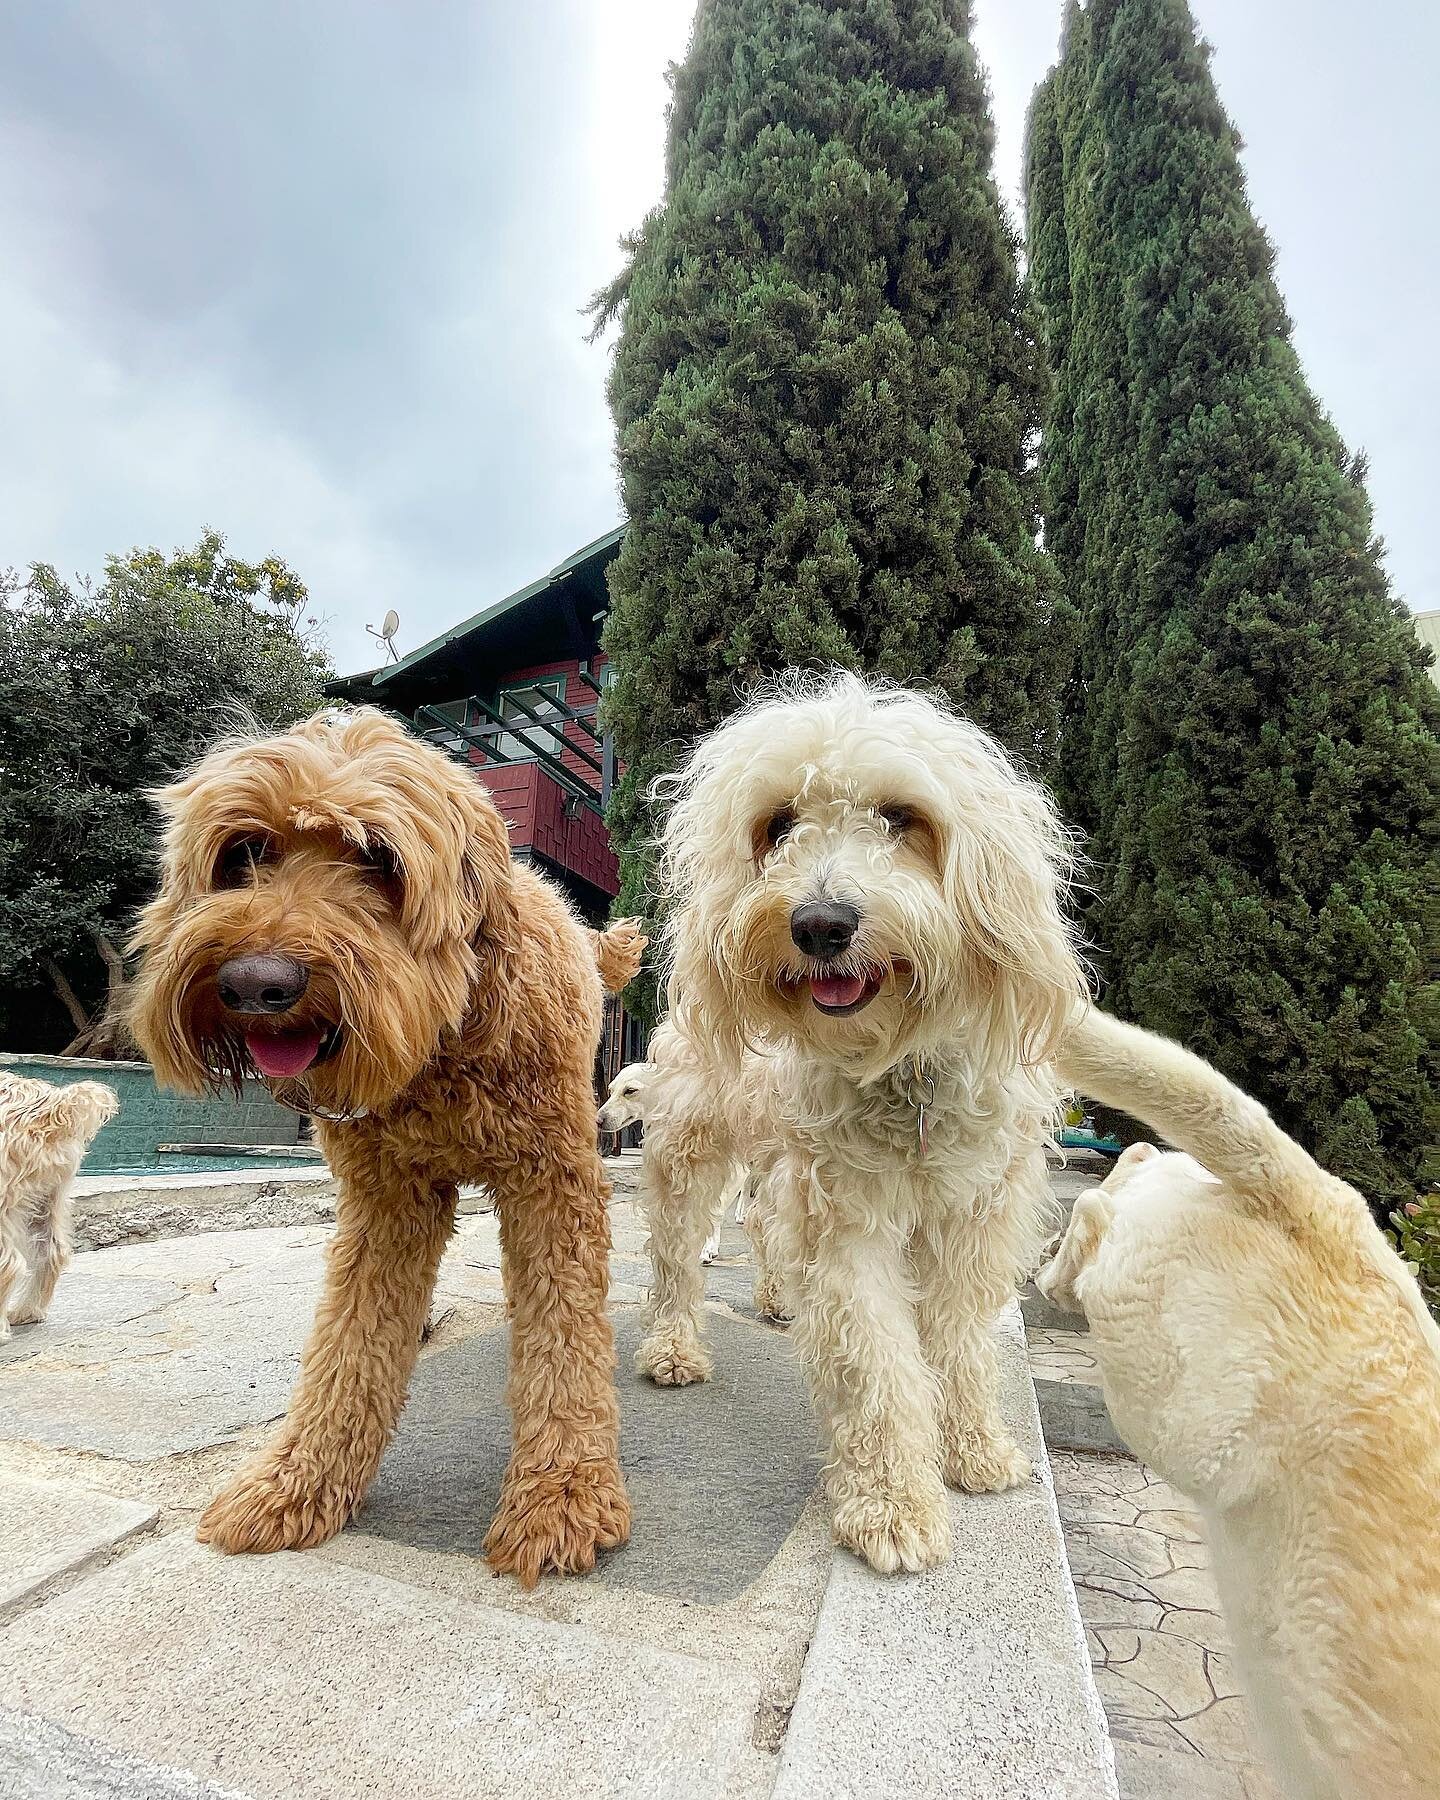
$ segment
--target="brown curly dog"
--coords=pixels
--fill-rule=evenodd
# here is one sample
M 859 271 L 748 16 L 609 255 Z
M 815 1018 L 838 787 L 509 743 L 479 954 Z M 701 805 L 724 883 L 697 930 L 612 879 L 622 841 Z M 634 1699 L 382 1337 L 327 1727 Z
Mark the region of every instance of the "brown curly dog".
M 365 1494 L 402 1410 L 461 1183 L 481 1182 L 496 1199 L 511 1333 L 513 1448 L 486 1548 L 492 1564 L 532 1586 L 543 1571 L 589 1571 L 599 1550 L 625 1542 L 631 1517 L 619 1465 L 613 1338 L 606 1312 L 609 1189 L 598 1154 L 591 1076 L 603 1009 L 600 967 L 616 987 L 635 972 L 645 942 L 632 922 L 588 934 L 553 887 L 510 858 L 506 827 L 483 787 L 460 766 L 373 709 L 318 716 L 272 738 L 225 741 L 157 799 L 166 818 L 161 891 L 141 916 L 133 942 L 144 957 L 134 990 L 134 1031 L 164 1084 L 196 1094 L 255 1072 L 319 1119 L 319 1137 L 341 1193 L 325 1285 L 289 1412 L 275 1436 L 207 1507 L 197 1535 L 229 1552 L 318 1545 L 342 1529 Z

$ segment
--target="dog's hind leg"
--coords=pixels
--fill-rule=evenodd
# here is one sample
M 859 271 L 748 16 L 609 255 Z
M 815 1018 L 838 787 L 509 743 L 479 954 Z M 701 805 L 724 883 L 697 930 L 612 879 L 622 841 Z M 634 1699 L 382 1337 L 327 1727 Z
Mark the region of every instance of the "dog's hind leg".
M 3 1220 L 0 1220 L 0 1341 L 10 1336 L 10 1322 L 13 1290 L 17 1282 L 24 1281 L 26 1273 L 26 1263 L 12 1246 L 3 1228 Z
M 630 1509 L 619 1464 L 619 1416 L 613 1335 L 606 1309 L 609 1246 L 608 1183 L 593 1144 L 578 1141 L 541 1169 L 497 1171 L 492 1178 L 499 1210 L 505 1290 L 511 1316 L 509 1399 L 513 1418 L 513 1449 L 484 1549 L 495 1570 L 515 1573 L 525 1587 L 533 1587 L 542 1573 L 584 1573 L 594 1568 L 598 1551 L 624 1544 L 630 1533 Z M 588 1095 L 577 1097 L 575 1111 L 584 1119 Z
M 11 1313 L 12 1324 L 40 1323 L 46 1315 L 60 1276 L 70 1259 L 71 1251 L 68 1226 L 68 1207 L 64 1191 L 59 1191 L 32 1202 L 28 1251 L 29 1275 L 22 1291 L 16 1296 Z
M 700 1257 L 718 1205 L 722 1202 L 730 1164 L 724 1152 L 701 1159 L 667 1156 L 657 1147 L 648 1144 L 642 1166 L 641 1191 L 653 1271 L 645 1337 L 636 1354 L 636 1369 L 661 1385 L 682 1386 L 709 1379 L 714 1365 L 700 1333 L 705 1281 Z
M 401 1413 L 419 1348 L 438 1266 L 453 1225 L 457 1195 L 455 1187 L 387 1169 L 382 1149 L 370 1133 L 351 1145 L 332 1126 L 324 1137 L 326 1152 L 341 1179 L 336 1232 L 327 1252 L 325 1284 L 288 1414 L 273 1437 L 215 1498 L 200 1519 L 197 1537 L 231 1552 L 306 1548 L 324 1542 L 341 1530 L 362 1500 Z
M 751 1176 L 745 1205 L 743 1223 L 750 1245 L 755 1275 L 753 1300 L 756 1311 L 763 1317 L 786 1322 L 790 1317 L 790 1307 L 785 1297 L 772 1200 L 765 1176 Z

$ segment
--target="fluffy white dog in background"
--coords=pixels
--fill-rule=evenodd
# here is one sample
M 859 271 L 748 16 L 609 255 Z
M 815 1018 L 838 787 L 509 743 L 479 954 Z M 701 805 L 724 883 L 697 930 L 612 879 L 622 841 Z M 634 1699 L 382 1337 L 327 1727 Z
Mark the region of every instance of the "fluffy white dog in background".
M 602 1128 L 614 1131 L 642 1121 L 641 1204 L 650 1232 L 649 1248 L 656 1277 L 647 1314 L 647 1332 L 636 1358 L 638 1369 L 662 1385 L 684 1385 L 709 1378 L 713 1364 L 702 1338 L 703 1279 L 698 1270 L 720 1254 L 719 1226 L 732 1204 L 749 1240 L 755 1275 L 754 1304 L 763 1317 L 788 1318 L 772 1246 L 773 1228 L 766 1182 L 750 1167 L 759 1154 L 764 1123 L 755 1116 L 756 1085 L 753 1069 L 721 1083 L 695 1048 L 667 1021 L 653 1033 L 646 1062 L 628 1065 L 617 1074 L 599 1116 Z
M 1080 1196 L 1058 1253 L 1038 1284 L 1056 1302 L 1085 1312 L 1113 1420 L 1133 1449 L 1200 1506 L 1240 1670 L 1283 1791 L 1294 1800 L 1421 1800 L 1440 1791 L 1440 1339 L 1409 1268 L 1392 1252 L 1358 1192 L 1317 1166 L 1254 1102 L 1204 1063 L 1167 1041 L 1092 1012 L 1077 1021 L 1058 1051 L 1058 1065 L 1081 1092 L 1137 1116 L 1188 1155 L 1132 1146 L 1100 1187 Z
M 828 1445 L 827 1480 L 836 1537 L 882 1571 L 925 1568 L 949 1554 L 947 1484 L 978 1493 L 1024 1482 L 1030 1466 L 1000 1418 L 992 1321 L 1038 1259 L 1051 1217 L 1044 1148 L 1058 1121 L 1062 1091 L 1048 1057 L 1085 981 L 1063 909 L 1071 846 L 1051 802 L 983 731 L 927 697 L 835 675 L 790 684 L 722 725 L 665 786 L 675 795 L 664 836 L 664 876 L 675 903 L 669 932 L 671 1021 L 703 1062 L 712 1091 L 744 1080 L 765 1090 L 754 1102 L 774 1138 L 766 1156 L 788 1301 Z
M 11 1325 L 43 1320 L 59 1277 L 70 1257 L 69 1192 L 84 1152 L 102 1125 L 118 1111 L 118 1102 L 111 1088 L 89 1080 L 60 1086 L 0 1071 L 0 1340 L 9 1335 Z

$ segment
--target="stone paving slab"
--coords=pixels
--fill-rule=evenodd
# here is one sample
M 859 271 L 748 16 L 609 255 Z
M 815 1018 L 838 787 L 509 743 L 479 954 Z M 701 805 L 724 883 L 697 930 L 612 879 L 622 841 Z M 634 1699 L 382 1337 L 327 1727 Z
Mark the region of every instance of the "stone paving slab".
M 250 1800 L 237 1790 L 197 1779 L 184 1770 L 167 1768 L 119 1753 L 108 1745 L 70 1733 L 33 1714 L 22 1714 L 0 1705 L 0 1800 Z
M 730 1228 L 706 1282 L 717 1379 L 690 1390 L 659 1390 L 631 1374 L 639 1300 L 649 1279 L 631 1161 L 616 1170 L 613 1274 L 626 1468 L 636 1506 L 636 1538 L 587 1581 L 548 1581 L 528 1595 L 477 1558 L 508 1449 L 498 1231 L 492 1215 L 466 1216 L 443 1263 L 431 1343 L 423 1353 L 400 1434 L 359 1523 L 326 1548 L 298 1557 L 227 1560 L 192 1543 L 190 1513 L 285 1404 L 317 1294 L 328 1227 L 219 1231 L 85 1254 L 66 1272 L 48 1325 L 20 1328 L 0 1366 L 0 1432 L 29 1475 L 110 1477 L 150 1521 L 160 1500 L 171 1535 L 102 1546 L 19 1606 L 0 1638 L 0 1692 L 27 1716 L 0 1720 L 0 1795 L 116 1796 L 355 1800 L 393 1793 L 636 1795 L 762 1800 L 784 1755 L 791 1795 L 831 1792 L 809 1780 L 850 1762 L 872 1704 L 869 1794 L 1086 1796 L 1114 1789 L 1023 1784 L 1024 1758 L 1042 1770 L 1075 1721 L 1053 1704 L 1064 1674 L 1034 1603 L 1059 1558 L 1053 1508 L 1043 1482 L 1018 1495 L 956 1501 L 956 1563 L 932 1576 L 883 1583 L 829 1544 L 812 1419 L 786 1335 L 754 1319 L 745 1234 Z M 806 1695 L 786 1736 L 811 1637 L 827 1655 L 813 1659 L 805 1688 L 841 1714 L 822 1763 L 795 1761 L 807 1727 Z M 1018 1426 L 1035 1435 L 1014 1321 L 1006 1364 Z M 855 1598 L 878 1611 L 868 1639 L 832 1615 Z M 1084 1688 L 1089 1670 L 1072 1605 L 1069 1676 Z M 868 1649 L 879 1660 L 849 1682 L 845 1656 Z M 1006 1566 L 1032 1588 L 1019 1607 L 1001 1577 Z M 1201 1615 L 1173 1593 L 1166 1602 L 1176 1626 Z M 1155 1580 L 1203 1581 L 1203 1570 L 1174 1566 Z M 1095 1538 L 1084 1553 L 1113 1558 L 1124 1546 Z M 1229 1727 L 1223 1708 L 1203 1727 L 1215 1739 Z M 934 1786 L 906 1790 L 922 1765 Z
M 221 1233 L 93 1252 L 64 1274 L 45 1323 L 16 1330 L 0 1363 L 0 1415 L 5 1435 L 28 1442 L 139 1462 L 228 1442 L 283 1412 L 297 1372 L 299 1353 L 314 1309 L 326 1228 L 279 1229 L 257 1232 Z M 237 1291 L 221 1291 L 237 1269 L 247 1278 Z
M 304 1554 L 230 1559 L 173 1536 L 141 1550 L 12 1626 L 0 1642 L 0 1688 L 14 1706 L 116 1748 L 265 1800 L 333 1800 L 342 1795 L 403 1794 L 410 1800 L 551 1799 L 555 1794 L 599 1793 L 595 1771 L 605 1769 L 604 1792 L 648 1800 L 722 1795 L 747 1757 L 760 1695 L 736 1670 L 460 1602 Z
M 953 1556 L 945 1566 L 916 1577 L 882 1579 L 845 1552 L 837 1553 L 782 1754 L 774 1800 L 855 1800 L 951 1797 L 955 1800 L 1113 1800 L 1117 1792 L 1105 1718 L 1089 1675 L 1081 1625 L 1065 1562 L 1056 1505 L 1029 1379 L 1019 1307 L 1011 1307 L 1000 1327 L 1005 1415 L 1037 1466 L 1031 1484 L 1006 1496 L 952 1496 Z
M 83 1565 L 154 1522 L 158 1510 L 141 1502 L 119 1498 L 73 1482 L 36 1481 L 0 1474 L 0 1619 L 59 1575 Z
M 633 1371 L 642 1329 L 638 1317 L 629 1312 L 615 1318 L 622 1417 L 622 1462 L 636 1520 L 631 1544 L 603 1560 L 605 1582 L 707 1604 L 730 1599 L 757 1579 L 795 1525 L 819 1478 L 817 1433 L 800 1371 L 782 1332 L 716 1315 L 708 1322 L 716 1369 L 713 1381 L 689 1388 L 659 1388 Z M 497 1328 L 427 1356 L 417 1370 L 401 1426 L 356 1522 L 370 1536 L 418 1547 L 479 1556 L 509 1452 L 509 1422 L 504 1399 L 509 1332 Z
M 1122 1800 L 1275 1800 L 1277 1792 L 1261 1765 L 1210 1572 L 1200 1522 L 1184 1497 L 1132 1457 L 1054 1450 L 1052 1464 L 1071 1568 L 1096 1678 L 1114 1742 Z

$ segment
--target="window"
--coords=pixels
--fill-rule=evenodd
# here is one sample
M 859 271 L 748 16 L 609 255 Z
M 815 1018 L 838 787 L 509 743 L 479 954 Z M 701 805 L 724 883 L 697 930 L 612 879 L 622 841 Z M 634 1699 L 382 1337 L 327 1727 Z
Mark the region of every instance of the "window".
M 529 759 L 537 745 L 554 755 L 559 753 L 560 745 L 548 731 L 537 725 L 524 709 L 542 719 L 560 719 L 564 685 L 563 676 L 554 676 L 500 690 L 496 708 L 504 720 L 517 722 L 530 740 L 528 744 L 514 734 L 502 733 L 496 740 L 498 751 L 507 759 Z M 564 726 L 556 726 L 557 735 Z

